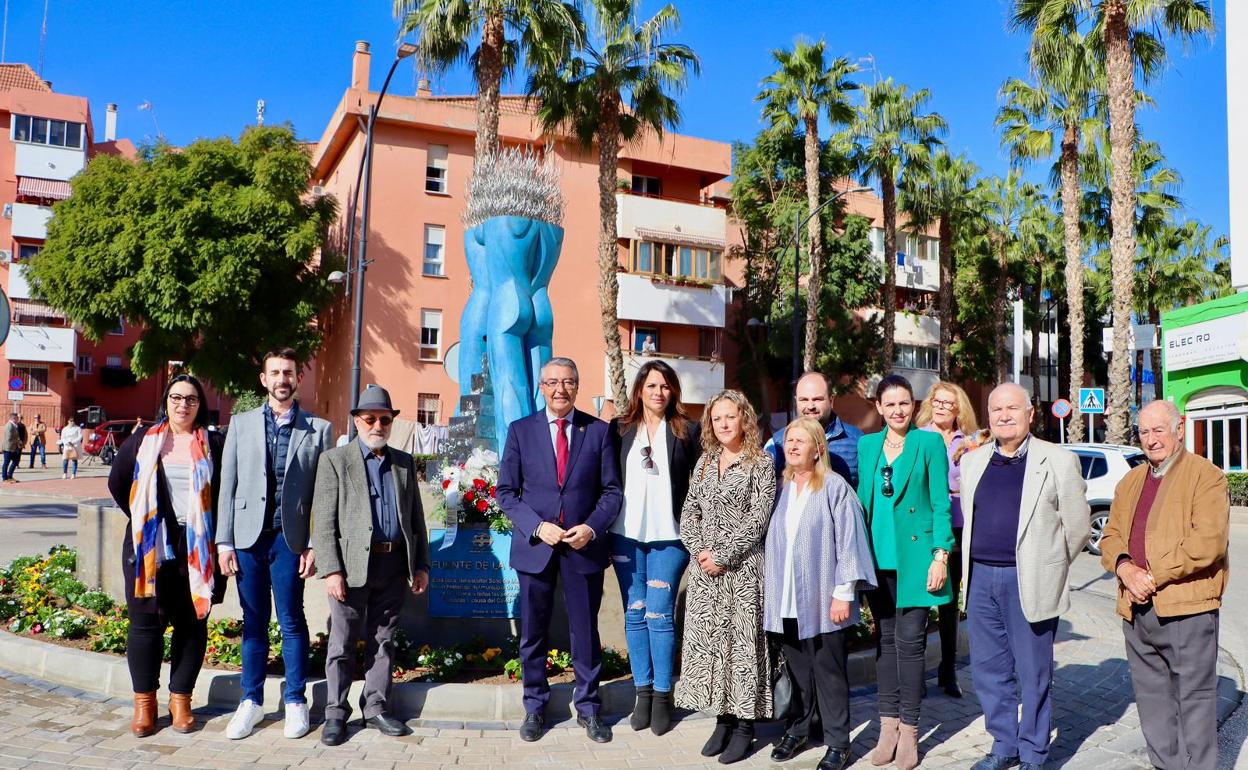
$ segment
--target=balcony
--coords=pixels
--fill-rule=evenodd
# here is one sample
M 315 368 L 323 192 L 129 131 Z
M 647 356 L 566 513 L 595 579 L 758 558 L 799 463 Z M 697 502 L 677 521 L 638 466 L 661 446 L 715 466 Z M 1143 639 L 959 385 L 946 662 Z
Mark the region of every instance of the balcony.
M 16 262 L 11 262 L 9 266 L 8 277 L 7 293 L 10 299 L 29 299 L 31 295 L 29 286 L 24 276 L 24 264 Z
M 727 225 L 726 212 L 714 206 L 617 192 L 617 233 L 619 238 L 664 242 L 723 250 Z
M 916 258 L 909 254 L 904 254 L 904 264 L 895 265 L 896 279 L 896 286 L 928 291 L 938 291 L 940 278 L 939 272 L 940 268 L 938 260 L 932 260 L 921 258 Z M 873 250 L 872 254 L 873 258 L 880 262 L 884 262 L 884 252 L 880 250 Z
M 86 154 L 83 149 L 59 147 L 19 141 L 14 143 L 15 152 L 14 165 L 15 174 L 20 177 L 32 177 L 63 181 L 67 181 L 84 168 L 86 164 Z
M 47 236 L 47 225 L 52 215 L 52 207 L 20 203 L 12 203 L 12 236 L 15 238 L 33 240 L 45 240 Z
M 73 328 L 52 328 L 43 326 L 13 325 L 4 347 L 5 357 L 10 361 L 75 364 L 77 335 Z
M 627 350 L 623 352 L 625 382 L 630 387 L 641 366 L 651 360 L 660 359 L 672 366 L 679 376 L 682 390 L 682 400 L 689 404 L 705 404 L 713 396 L 724 388 L 724 363 L 719 360 L 658 354 L 645 354 Z
M 658 278 L 653 279 L 647 275 L 622 273 L 618 275 L 619 293 L 617 314 L 619 319 L 655 323 L 671 323 L 723 328 L 726 322 L 727 288 L 721 284 L 696 285 L 668 283 Z
M 924 346 L 939 345 L 940 341 L 940 323 L 938 318 L 929 315 L 899 311 L 894 316 L 895 321 L 894 342 L 902 344 L 908 344 Z

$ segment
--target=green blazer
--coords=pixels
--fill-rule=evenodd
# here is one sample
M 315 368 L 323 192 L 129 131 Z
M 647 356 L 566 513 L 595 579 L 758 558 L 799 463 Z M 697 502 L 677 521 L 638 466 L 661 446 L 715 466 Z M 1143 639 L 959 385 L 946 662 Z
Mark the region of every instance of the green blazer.
M 884 431 L 866 435 L 858 440 L 859 474 L 858 495 L 864 507 L 869 534 L 874 516 L 893 516 L 895 543 L 878 543 L 871 537 L 873 553 L 887 547 L 895 550 L 898 569 L 897 607 L 929 607 L 950 603 L 952 595 L 949 581 L 937 592 L 929 593 L 925 587 L 933 550 L 937 548 L 952 551 L 954 544 L 948 484 L 948 456 L 941 434 L 912 428 L 908 434 L 903 451 L 894 461 L 893 485 L 895 490 L 891 509 L 874 510 L 875 487 L 883 481 L 876 468 L 883 450 Z

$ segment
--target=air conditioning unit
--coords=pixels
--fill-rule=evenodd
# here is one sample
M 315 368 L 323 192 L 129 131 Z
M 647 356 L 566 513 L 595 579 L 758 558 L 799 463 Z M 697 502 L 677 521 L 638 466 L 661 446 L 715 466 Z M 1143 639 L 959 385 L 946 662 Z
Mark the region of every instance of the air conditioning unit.
M 5 203 L 3 207 L 3 217 L 6 219 L 12 219 L 13 213 L 13 203 Z
M 12 257 L 12 252 L 9 250 L 0 250 L 0 265 L 7 264 L 11 263 Z
M 314 185 L 311 189 L 311 194 L 315 197 L 321 197 L 325 195 L 325 188 L 321 185 Z

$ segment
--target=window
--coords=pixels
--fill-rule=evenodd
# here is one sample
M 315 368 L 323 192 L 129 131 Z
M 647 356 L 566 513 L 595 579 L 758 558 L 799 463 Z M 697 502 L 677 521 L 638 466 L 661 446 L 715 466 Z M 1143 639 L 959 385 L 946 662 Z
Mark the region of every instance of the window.
M 442 145 L 429 145 L 427 153 L 426 179 L 425 186 L 426 192 L 438 194 L 448 194 L 448 146 Z
M 119 368 L 123 366 L 122 362 L 122 358 L 119 356 L 106 356 L 106 367 Z
M 78 355 L 76 369 L 79 374 L 91 374 L 93 371 L 93 365 L 94 363 L 92 355 Z
M 635 268 L 636 272 L 645 273 L 652 273 L 654 270 L 654 252 L 655 244 L 647 242 L 638 242 L 636 252 Z
M 440 225 L 425 225 L 425 240 L 423 270 L 423 274 L 427 276 L 445 276 L 445 227 Z
M 10 379 L 19 378 L 23 381 L 23 393 L 40 394 L 48 393 L 48 366 L 44 365 L 22 364 L 12 364 L 10 368 Z
M 899 344 L 895 346 L 895 366 L 901 368 L 936 371 L 939 367 L 938 360 L 938 351 L 936 347 Z
M 661 182 L 659 178 L 634 174 L 632 178 L 632 192 L 644 195 L 660 196 L 662 187 Z
M 715 329 L 705 328 L 699 329 L 699 356 L 702 358 L 717 358 L 719 355 L 717 340 L 718 335 Z
M 1131 454 L 1126 456 L 1125 459 L 1129 467 L 1133 468 L 1146 462 L 1147 458 L 1144 454 L 1140 453 L 1141 454 Z
M 721 279 L 721 253 L 716 250 L 702 249 L 694 247 L 644 241 L 633 241 L 633 272 L 684 279 L 717 282 Z
M 870 231 L 870 240 L 873 254 L 878 254 L 882 255 L 884 252 L 884 232 L 882 228 L 873 227 Z
M 683 246 L 679 248 L 679 258 L 677 264 L 677 277 L 692 277 L 694 274 L 694 248 Z M 705 277 L 700 275 L 697 277 Z
M 441 352 L 440 345 L 442 325 L 442 310 L 421 309 L 421 340 L 419 358 L 425 361 L 441 361 Z
M 17 141 L 78 149 L 82 148 L 83 124 L 79 123 L 20 115 L 15 115 L 13 121 L 12 138 Z
M 1098 455 L 1092 458 L 1091 466 L 1088 475 L 1088 480 L 1099 478 L 1106 475 L 1108 472 L 1107 462 L 1104 456 Z
M 41 246 L 30 245 L 26 244 L 18 244 L 18 259 L 22 261 L 28 260 L 39 254 L 41 250 Z
M 124 319 L 120 318 L 119 317 L 118 322 L 116 327 L 108 332 L 110 335 L 117 336 L 122 336 L 125 334 L 125 330 Z
M 657 352 L 659 348 L 659 332 L 657 328 L 651 327 L 636 327 L 634 331 L 634 350 L 637 352 Z
M 440 413 L 440 399 L 438 394 L 424 393 L 418 393 L 416 421 L 421 424 L 430 425 L 436 424 Z

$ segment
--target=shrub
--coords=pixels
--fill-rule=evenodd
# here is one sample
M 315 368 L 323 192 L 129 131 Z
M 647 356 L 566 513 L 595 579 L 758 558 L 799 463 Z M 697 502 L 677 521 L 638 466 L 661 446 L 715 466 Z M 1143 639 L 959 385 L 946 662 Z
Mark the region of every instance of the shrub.
M 106 615 L 113 611 L 116 605 L 108 594 L 97 590 L 90 590 L 78 597 L 77 601 L 77 605 L 98 615 Z
M 1248 506 L 1248 473 L 1228 473 L 1227 476 L 1230 495 L 1231 505 L 1236 506 Z

